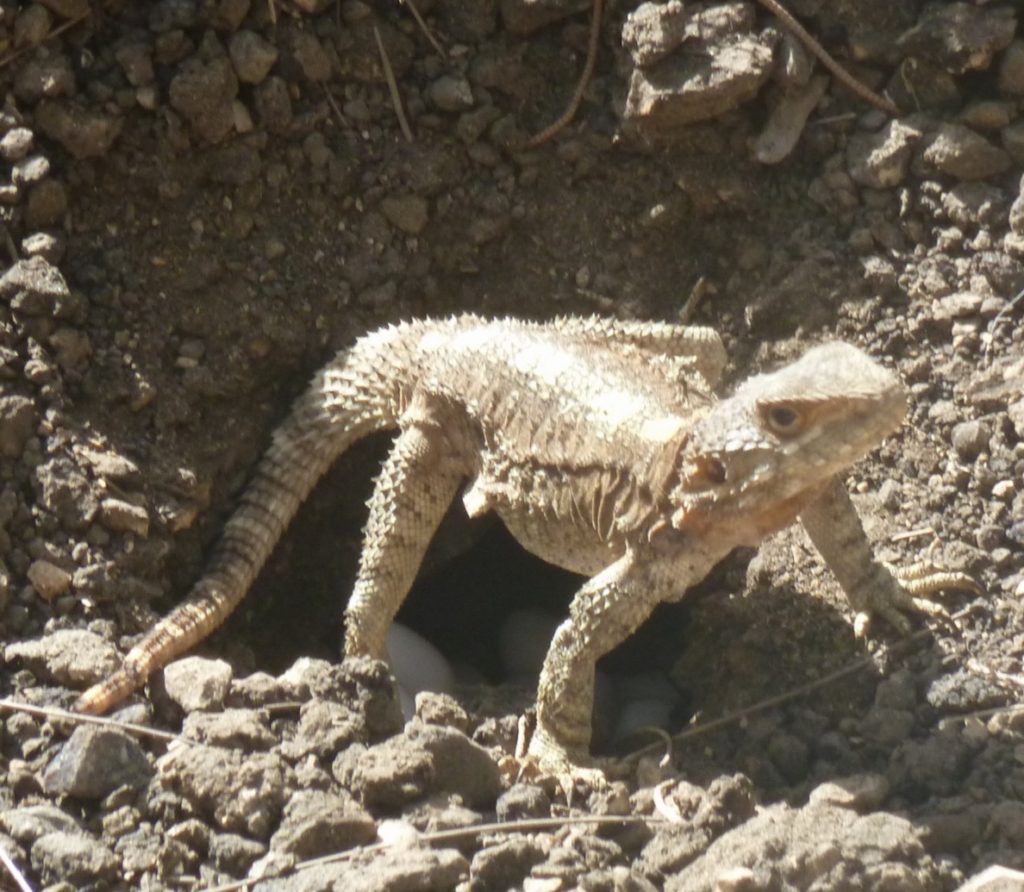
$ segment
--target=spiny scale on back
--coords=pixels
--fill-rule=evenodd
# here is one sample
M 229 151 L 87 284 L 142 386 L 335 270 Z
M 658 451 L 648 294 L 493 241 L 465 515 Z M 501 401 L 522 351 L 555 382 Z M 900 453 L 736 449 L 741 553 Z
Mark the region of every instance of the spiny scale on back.
M 843 343 L 818 347 L 782 370 L 750 379 L 728 399 L 716 403 L 712 393 L 726 360 L 721 340 L 711 329 L 573 317 L 542 323 L 460 317 L 392 326 L 367 335 L 321 370 L 274 437 L 204 574 L 183 604 L 154 628 L 126 657 L 123 669 L 79 698 L 79 710 L 103 712 L 143 684 L 147 676 L 214 630 L 243 597 L 302 501 L 336 458 L 356 440 L 379 429 L 399 430 L 370 502 L 360 567 L 346 613 L 346 654 L 382 657 L 388 627 L 412 583 L 430 539 L 451 502 L 460 493 L 471 516 L 494 510 L 525 547 L 548 560 L 591 577 L 577 593 L 568 618 L 554 636 L 538 685 L 537 728 L 529 752 L 549 770 L 574 772 L 587 758 L 594 661 L 630 634 L 659 602 L 679 598 L 736 545 L 755 543 L 799 517 L 858 612 L 878 611 L 895 623 L 906 623 L 899 611 L 920 606 L 875 559 L 843 486 L 833 478 L 899 426 L 905 413 L 905 394 L 897 379 L 859 350 Z

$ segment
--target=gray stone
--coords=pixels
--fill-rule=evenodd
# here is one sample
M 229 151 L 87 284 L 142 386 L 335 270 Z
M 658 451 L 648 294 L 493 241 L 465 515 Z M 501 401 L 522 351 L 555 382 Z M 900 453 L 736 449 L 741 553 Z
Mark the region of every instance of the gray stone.
M 83 446 L 79 451 L 80 455 L 92 468 L 95 473 L 104 478 L 120 482 L 133 482 L 140 480 L 141 474 L 138 465 L 126 457 L 115 452 L 109 447 L 104 450 Z
M 34 229 L 55 226 L 61 223 L 64 219 L 68 209 L 68 195 L 63 183 L 55 179 L 47 179 L 32 187 L 29 191 L 25 211 L 25 225 Z
M 942 207 L 950 220 L 961 227 L 970 226 L 984 226 L 988 228 L 1002 227 L 1006 224 L 1005 191 L 986 182 L 974 181 L 964 181 L 941 195 Z
M 739 2 L 722 3 L 705 8 L 684 5 L 680 0 L 671 0 L 667 3 L 643 3 L 630 13 L 622 28 L 622 43 L 630 53 L 636 65 L 646 67 L 656 63 L 670 54 L 686 41 L 706 43 L 718 41 L 729 35 L 753 31 L 755 24 L 755 10 L 750 4 Z
M 266 714 L 260 710 L 241 708 L 230 708 L 212 713 L 194 712 L 187 716 L 183 724 L 182 735 L 189 739 L 215 746 L 236 749 L 248 752 L 270 750 L 278 740 L 268 726 Z
M 40 256 L 19 261 L 9 267 L 0 279 L 0 299 L 8 303 L 12 310 L 31 316 L 66 316 L 71 314 L 78 304 L 73 298 L 64 278 L 58 269 Z
M 52 18 L 48 10 L 41 3 L 31 3 L 21 10 L 15 18 L 13 32 L 15 47 L 33 47 L 42 43 L 51 30 Z
M 32 131 L 24 127 L 14 127 L 0 138 L 0 158 L 9 162 L 15 162 L 27 156 L 33 145 L 33 136 Z
M 281 133 L 286 132 L 291 123 L 293 115 L 291 100 L 287 84 L 282 78 L 275 76 L 270 76 L 257 87 L 254 93 L 255 109 L 260 122 L 264 128 L 273 133 Z
M 921 157 L 926 171 L 937 171 L 963 180 L 987 178 L 1000 175 L 1011 168 L 1012 162 L 1007 152 L 963 125 L 946 123 L 925 139 Z
M 220 829 L 262 840 L 268 839 L 277 823 L 292 783 L 287 783 L 292 772 L 279 756 L 271 753 L 256 753 L 244 754 L 238 751 L 196 744 L 173 748 L 157 762 L 160 785 L 186 797 L 194 807 L 213 820 Z
M 127 80 L 133 87 L 141 87 L 151 83 L 155 76 L 151 45 L 143 41 L 129 40 L 118 47 L 115 53 L 115 57 L 121 66 Z
M 1007 410 L 1008 418 L 1013 425 L 1016 433 L 1019 439 L 1024 440 L 1024 399 L 1016 401 L 1010 405 Z
M 452 75 L 443 75 L 430 84 L 427 91 L 427 96 L 434 105 L 442 111 L 453 112 L 463 111 L 472 108 L 474 100 L 471 86 L 468 80 L 464 77 Z
M 40 501 L 45 508 L 55 514 L 63 525 L 72 530 L 84 530 L 91 523 L 99 508 L 99 501 L 92 485 L 76 464 L 67 458 L 56 457 L 36 468 L 36 480 Z
M 210 14 L 210 23 L 216 29 L 233 33 L 238 29 L 250 10 L 251 0 L 218 0 Z
M 1003 146 L 1013 160 L 1019 167 L 1024 166 L 1024 121 L 1004 127 L 1000 135 Z
M 46 883 L 69 883 L 75 886 L 93 885 L 100 881 L 115 879 L 121 862 L 105 845 L 88 836 L 57 831 L 40 836 L 31 847 L 31 860 L 33 868 L 38 872 Z
M 238 78 L 242 83 L 257 84 L 264 80 L 277 60 L 279 54 L 276 47 L 260 35 L 250 30 L 242 30 L 232 35 L 228 44 L 228 52 Z
M 741 37 L 722 44 L 712 45 L 698 53 L 673 55 L 649 68 L 633 70 L 624 111 L 624 120 L 630 126 L 649 136 L 668 136 L 683 126 L 720 115 L 734 109 L 754 96 L 771 75 L 773 52 L 768 42 L 752 37 Z
M 14 95 L 25 104 L 32 105 L 45 98 L 54 98 L 74 95 L 76 88 L 74 75 L 70 62 L 62 55 L 44 53 L 26 61 L 24 65 L 18 68 L 13 89 Z
M 293 795 L 286 806 L 281 824 L 269 843 L 272 849 L 292 854 L 301 858 L 310 858 L 374 842 L 377 834 L 376 824 L 371 815 L 347 792 L 335 793 L 313 790 L 302 790 Z
M 426 226 L 429 220 L 429 206 L 425 199 L 417 195 L 405 195 L 403 196 L 386 196 L 381 203 L 381 211 L 391 224 L 402 231 L 409 234 L 419 234 Z
M 82 368 L 92 353 L 91 341 L 87 333 L 83 330 L 64 325 L 49 336 L 49 344 L 53 351 L 58 364 L 64 370 Z
M 66 101 L 45 100 L 36 107 L 35 121 L 38 127 L 45 135 L 57 141 L 75 158 L 81 159 L 104 156 L 110 149 L 120 134 L 124 122 L 123 118 L 91 107 L 86 108 Z
M 30 845 L 45 834 L 59 831 L 71 834 L 82 833 L 81 828 L 74 818 L 63 810 L 48 804 L 42 804 L 18 807 L 0 812 L 0 827 L 13 838 L 23 845 Z
M 807 801 L 813 803 L 825 803 L 861 812 L 880 808 L 890 793 L 890 784 L 883 774 L 864 773 L 826 782 L 812 790 Z
M 213 835 L 209 842 L 209 858 L 217 869 L 235 876 L 245 875 L 252 864 L 266 853 L 266 845 L 237 834 L 222 833 Z
M 145 508 L 117 498 L 109 497 L 103 499 L 100 504 L 99 520 L 108 529 L 118 532 L 131 532 L 143 538 L 147 538 L 149 531 L 149 514 Z
M 541 840 L 520 836 L 489 845 L 478 851 L 473 857 L 470 868 L 470 878 L 471 888 L 484 889 L 510 889 L 521 888 L 524 880 L 534 866 L 544 860 L 550 848 L 550 842 L 546 846 Z
M 72 574 L 63 568 L 45 559 L 36 559 L 29 567 L 26 574 L 33 588 L 40 597 L 47 601 L 51 601 L 69 590 L 72 580 Z
M 332 74 L 331 58 L 315 34 L 305 31 L 294 31 L 291 36 L 291 51 L 294 58 L 306 79 L 315 83 L 323 82 L 329 80 Z
M 97 683 L 121 666 L 121 662 L 112 644 L 94 633 L 83 630 L 58 630 L 37 640 L 15 642 L 7 645 L 4 652 L 5 662 L 16 660 L 41 678 L 54 681 L 65 686 L 77 688 Z
M 234 125 L 233 102 L 238 92 L 238 79 L 227 56 L 204 62 L 194 57 L 182 65 L 170 84 L 169 97 L 172 107 L 186 119 L 195 133 L 207 142 L 218 143 L 227 137 Z
M 400 736 L 368 749 L 358 746 L 349 747 L 334 760 L 332 773 L 342 786 L 353 791 L 364 805 L 373 810 L 397 810 L 410 803 L 423 798 L 433 789 L 433 759 L 424 749 L 411 746 Z
M 999 68 L 998 86 L 1001 92 L 1014 96 L 1024 96 L 1024 40 L 1019 39 L 1012 42 L 1003 53 Z
M 670 0 L 666 3 L 645 2 L 630 12 L 622 27 L 622 44 L 630 53 L 635 64 L 642 66 L 653 64 L 663 58 L 679 46 L 688 35 L 687 27 L 693 15 L 680 0 Z
M 725 888 L 722 881 L 743 872 L 742 885 L 727 886 L 736 889 L 794 888 L 799 889 L 882 888 L 907 891 L 932 887 L 936 870 L 911 822 L 891 814 L 878 813 L 863 817 L 850 810 L 823 803 L 813 803 L 799 810 L 783 804 L 766 806 L 753 819 L 719 837 L 685 869 L 668 878 L 664 888 L 668 892 L 705 892 Z
M 35 432 L 38 426 L 39 418 L 33 401 L 27 397 L 16 395 L 0 396 L 0 455 L 9 459 L 16 460 L 21 456 L 27 441 Z
M 16 186 L 23 187 L 41 182 L 50 174 L 50 164 L 49 159 L 42 155 L 35 155 L 22 159 L 13 165 L 10 174 L 11 180 Z
M 400 890 L 443 890 L 461 888 L 469 873 L 469 862 L 456 849 L 428 849 L 417 846 L 413 847 L 395 846 L 341 863 L 328 864 L 303 871 L 274 881 L 274 892 L 308 892 L 313 889 L 357 890 L 361 892 L 396 892 Z
M 985 296 L 974 292 L 954 292 L 935 301 L 931 307 L 931 317 L 938 321 L 948 322 L 957 319 L 966 318 L 978 314 L 982 305 Z
M 331 759 L 352 744 L 365 739 L 364 724 L 359 714 L 348 705 L 320 700 L 314 700 L 303 704 L 298 723 L 293 736 L 282 743 L 282 753 L 286 758 L 297 761 L 311 754 L 323 759 Z
M 175 660 L 164 669 L 164 683 L 167 695 L 187 713 L 197 710 L 208 710 L 219 709 L 223 704 L 233 676 L 233 672 L 228 662 L 195 656 Z
M 422 747 L 431 754 L 435 762 L 434 778 L 438 789 L 459 795 L 467 806 L 474 808 L 492 808 L 502 789 L 500 773 L 496 764 L 488 751 L 472 741 L 460 731 L 429 725 L 411 724 L 405 733 L 413 744 Z
M 926 4 L 917 24 L 898 39 L 897 46 L 904 55 L 916 56 L 933 62 L 954 74 L 988 69 L 996 53 L 1008 46 L 1013 38 L 1016 27 L 1016 19 L 1011 5 L 998 5 L 986 8 L 963 2 Z
M 1024 888 L 1024 872 L 996 865 L 987 868 L 972 877 L 955 891 L 957 892 L 1022 892 Z M 944 847 L 936 847 L 943 852 L 951 849 Z
M 959 423 L 953 429 L 951 435 L 951 442 L 959 458 L 965 461 L 972 461 L 990 448 L 990 433 L 986 424 L 978 420 L 971 420 Z
M 540 786 L 524 783 L 516 783 L 501 795 L 497 800 L 495 809 L 498 821 L 510 821 L 549 816 L 551 812 L 551 799 L 547 792 Z
M 85 725 L 77 728 L 45 770 L 43 777 L 43 788 L 49 794 L 65 795 L 83 799 L 101 799 L 122 785 L 138 789 L 147 783 L 153 772 L 145 753 L 135 739 L 117 730 L 90 725 Z
M 36 232 L 25 237 L 21 243 L 22 252 L 28 257 L 39 257 L 51 264 L 58 264 L 63 257 L 66 250 L 66 241 L 61 234 L 52 232 Z

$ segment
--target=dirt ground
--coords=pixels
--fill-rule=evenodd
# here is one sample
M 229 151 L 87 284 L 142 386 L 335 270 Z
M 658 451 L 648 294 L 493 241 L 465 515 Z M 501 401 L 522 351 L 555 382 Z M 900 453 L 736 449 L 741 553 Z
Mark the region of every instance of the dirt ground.
M 523 605 L 563 611 L 577 580 L 526 555 L 499 526 L 470 531 L 453 516 L 401 618 L 488 682 L 423 699 L 404 731 L 387 674 L 378 664 L 338 662 L 342 610 L 354 573 L 365 503 L 386 439 L 353 449 L 314 492 L 237 615 L 207 643 L 183 680 L 158 679 L 117 717 L 190 738 L 190 745 L 6 709 L 0 744 L 0 848 L 15 865 L 0 883 L 58 890 L 215 888 L 250 876 L 264 889 L 953 890 L 994 864 L 1024 872 L 1024 476 L 1024 34 L 1015 4 L 858 0 L 790 0 L 790 9 L 844 64 L 903 109 L 895 120 L 830 80 L 815 81 L 810 60 L 777 20 L 756 3 L 614 4 L 603 15 L 596 71 L 575 121 L 539 147 L 526 143 L 565 109 L 585 59 L 589 4 L 564 0 L 419 0 L 436 50 L 406 3 L 188 0 L 139 3 L 44 0 L 0 5 L 0 213 L 6 265 L 0 278 L 0 593 L 4 697 L 39 707 L 66 707 L 194 583 L 269 436 L 314 370 L 363 332 L 400 319 L 465 311 L 541 319 L 569 313 L 672 320 L 715 326 L 730 348 L 729 385 L 827 339 L 851 340 L 899 371 L 913 396 L 909 423 L 849 476 L 878 555 L 904 565 L 926 558 L 975 576 L 985 593 L 951 592 L 955 628 L 921 618 L 907 640 L 881 624 L 856 640 L 841 594 L 800 530 L 788 530 L 753 553 L 734 555 L 678 607 L 663 611 L 603 667 L 608 674 L 656 675 L 679 695 L 668 731 L 705 728 L 674 745 L 675 775 L 645 759 L 622 785 L 567 803 L 560 790 L 510 779 L 494 761 L 511 747 L 529 686 L 503 683 L 494 657 L 503 620 Z M 381 64 L 383 46 L 410 131 L 405 136 Z M 748 708 L 816 681 L 826 683 L 769 707 Z M 337 852 L 340 860 L 299 870 L 301 861 Z

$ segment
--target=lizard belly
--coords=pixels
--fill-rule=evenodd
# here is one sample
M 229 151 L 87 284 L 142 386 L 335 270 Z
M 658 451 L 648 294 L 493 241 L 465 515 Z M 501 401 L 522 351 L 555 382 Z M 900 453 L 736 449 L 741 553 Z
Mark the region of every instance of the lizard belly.
M 463 495 L 463 503 L 470 517 L 478 517 L 490 510 L 495 511 L 518 542 L 529 551 L 549 563 L 583 575 L 595 575 L 620 556 L 625 548 L 617 538 L 603 539 L 578 511 L 573 511 L 571 499 L 566 490 L 531 474 L 531 497 L 525 505 L 514 496 L 522 490 L 523 481 L 505 479 L 506 475 L 492 475 L 483 470 Z
M 494 508 L 506 526 L 519 543 L 530 552 L 543 560 L 567 570 L 587 576 L 594 576 L 622 555 L 623 548 L 615 543 L 602 541 L 593 530 L 552 517 L 545 517 L 542 513 L 498 505 Z

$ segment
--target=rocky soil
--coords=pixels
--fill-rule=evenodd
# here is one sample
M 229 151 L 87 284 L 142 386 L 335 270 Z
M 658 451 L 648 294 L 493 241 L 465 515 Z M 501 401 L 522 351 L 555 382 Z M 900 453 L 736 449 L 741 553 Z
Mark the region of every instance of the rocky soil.
M 744 2 L 613 4 L 603 18 L 597 70 L 575 122 L 541 146 L 527 145 L 569 102 L 587 48 L 587 3 L 567 0 L 417 0 L 429 37 L 407 3 L 311 0 L 164 0 L 142 3 L 41 0 L 0 6 L 0 252 L 0 625 L 3 635 L 0 819 L 3 889 L 226 888 L 247 877 L 270 889 L 950 890 L 1024 888 L 1022 877 L 992 880 L 992 866 L 1024 871 L 1024 302 L 1024 27 L 1016 4 L 887 0 L 789 0 L 790 9 L 861 78 L 901 106 L 895 119 L 817 73 L 805 50 L 759 5 Z M 465 310 L 540 318 L 571 312 L 678 320 L 685 304 L 693 321 L 716 326 L 731 347 L 733 382 L 830 337 L 852 340 L 899 369 L 913 395 L 910 423 L 850 477 L 880 555 L 905 564 L 926 556 L 976 576 L 985 595 L 951 594 L 956 627 L 923 621 L 906 641 L 882 626 L 857 641 L 837 589 L 798 530 L 730 559 L 681 606 L 663 611 L 603 668 L 609 678 L 648 678 L 676 692 L 668 731 L 693 728 L 662 767 L 663 742 L 608 790 L 567 800 L 554 786 L 519 781 L 505 769 L 530 687 L 502 679 L 493 657 L 504 618 L 522 605 L 564 610 L 575 581 L 540 564 L 493 527 L 468 538 L 454 520 L 402 618 L 484 682 L 418 698 L 416 719 L 404 725 L 385 666 L 338 659 L 340 622 L 379 441 L 353 451 L 315 492 L 237 616 L 194 657 L 172 667 L 115 716 L 142 729 L 87 725 L 10 706 L 65 707 L 188 589 L 275 425 L 316 367 L 360 333 L 395 319 Z M 607 734 L 612 752 L 661 738 Z M 391 67 L 406 121 L 398 120 L 380 49 Z M 623 704 L 607 703 L 596 722 L 611 729 Z M 749 708 L 816 681 L 802 696 Z

